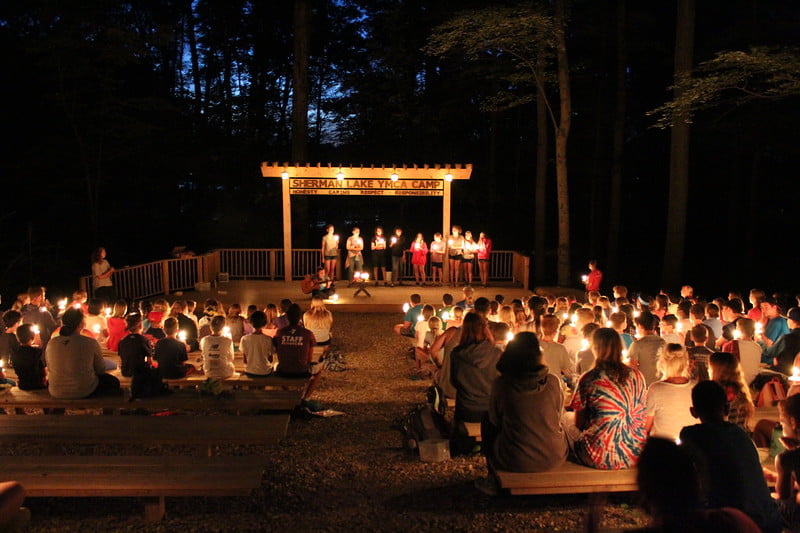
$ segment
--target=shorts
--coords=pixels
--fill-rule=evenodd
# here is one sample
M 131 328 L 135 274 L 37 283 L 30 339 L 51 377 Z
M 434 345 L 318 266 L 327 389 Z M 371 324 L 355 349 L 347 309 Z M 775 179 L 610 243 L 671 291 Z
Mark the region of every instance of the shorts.
M 462 254 L 458 254 L 456 255 L 450 255 L 449 258 L 450 260 L 457 261 L 462 261 L 463 259 L 463 258 Z
M 478 259 L 479 263 L 488 263 L 489 261 L 489 259 Z
M 474 262 L 474 258 L 462 258 L 462 263 L 469 264 L 473 264 Z
M 439 268 L 439 269 L 443 268 L 443 263 L 441 262 L 431 262 L 431 266 L 434 268 Z
M 414 338 L 415 336 L 410 327 L 407 328 L 403 327 L 400 329 L 400 333 L 402 336 Z
M 278 370 L 275 373 L 275 375 L 283 377 L 292 378 L 299 378 L 297 379 L 308 378 L 312 376 L 312 372 L 298 373 L 285 373 Z
M 336 260 L 338 259 L 338 255 L 325 255 L 325 260 L 329 260 L 328 261 L 332 260 Z

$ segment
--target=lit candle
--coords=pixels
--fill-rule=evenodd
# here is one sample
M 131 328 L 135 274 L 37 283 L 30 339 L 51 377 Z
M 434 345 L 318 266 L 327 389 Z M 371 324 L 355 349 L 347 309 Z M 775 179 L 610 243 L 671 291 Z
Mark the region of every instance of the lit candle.
M 755 327 L 755 331 L 756 335 L 762 335 L 763 333 L 763 324 L 759 322 L 756 322 Z
M 640 315 L 641 314 L 640 311 L 636 310 L 634 310 L 633 315 L 634 318 L 638 318 Z
M 47 308 L 46 306 L 42 306 L 39 308 L 40 312 L 44 313 L 47 312 Z
M 613 306 L 611 307 L 612 313 L 617 313 L 619 310 L 620 309 L 616 306 Z
M 72 307 L 75 309 L 81 309 L 81 304 L 79 303 L 74 303 Z M 45 310 L 47 309 L 43 307 L 42 309 Z
M 675 444 L 679 446 L 683 443 L 682 442 L 680 438 L 678 436 L 675 440 Z
M 586 283 L 588 280 L 588 275 L 582 275 L 581 278 L 583 283 Z
M 34 334 L 35 335 L 39 335 L 40 331 L 38 325 L 33 325 L 32 327 L 32 331 Z
M 364 281 L 368 281 L 369 279 L 369 274 L 367 273 L 362 273 L 362 278 Z
M 391 239 L 391 243 L 392 245 L 396 244 L 397 240 L 397 238 L 393 236 Z
M 450 320 L 450 313 L 446 311 L 444 311 L 441 316 L 442 320 L 446 322 L 446 321 Z
M 569 319 L 569 313 L 566 313 L 566 312 L 562 314 L 562 320 L 565 321 Z
M 513 331 L 508 331 L 506 335 L 506 342 L 510 342 L 514 339 L 515 335 Z
M 738 329 L 736 330 L 735 330 L 733 334 L 734 340 L 738 340 L 741 339 L 742 334 L 741 333 Z
M 225 326 L 223 329 L 223 336 L 230 338 L 232 338 L 231 331 L 229 326 Z
M 404 303 L 402 308 L 404 313 L 408 312 L 408 311 L 410 307 L 409 303 Z
M 68 302 L 66 298 L 65 298 L 58 301 L 58 309 L 62 311 L 66 308 Z
M 573 326 L 575 326 L 577 322 L 578 318 L 577 314 L 575 313 L 574 312 L 571 316 L 570 321 Z
M 101 329 L 99 324 L 94 324 L 96 325 L 93 325 L 92 329 L 95 334 L 99 334 Z
M 581 350 L 584 351 L 588 349 L 589 347 L 589 343 L 588 339 L 583 339 L 581 342 Z
M 451 246 L 452 246 L 453 242 L 453 239 L 449 239 L 448 241 L 448 245 Z
M 682 322 L 678 322 L 676 325 L 676 331 L 680 333 L 681 332 L 683 331 L 683 324 Z
M 106 317 L 110 317 L 112 313 L 112 312 L 111 308 L 107 307 L 104 309 L 104 313 Z
M 788 380 L 794 383 L 800 382 L 800 368 L 796 367 L 795 365 L 792 369 L 792 376 Z
M 421 322 L 424 321 L 424 317 L 421 313 L 417 318 L 417 322 Z
M 339 295 L 337 294 L 333 294 L 332 299 L 334 301 L 338 301 L 339 297 Z
M 612 326 L 613 325 L 611 320 L 607 320 L 605 323 L 605 324 L 607 328 L 611 328 Z
M 630 360 L 628 354 L 628 350 L 622 350 L 622 360 L 625 365 L 630 364 Z
M 178 334 L 178 338 L 180 341 L 185 343 L 187 338 L 187 334 L 186 331 L 181 330 Z
M 338 235 L 334 235 L 334 240 L 338 243 L 340 239 L 339 235 L 337 234 Z

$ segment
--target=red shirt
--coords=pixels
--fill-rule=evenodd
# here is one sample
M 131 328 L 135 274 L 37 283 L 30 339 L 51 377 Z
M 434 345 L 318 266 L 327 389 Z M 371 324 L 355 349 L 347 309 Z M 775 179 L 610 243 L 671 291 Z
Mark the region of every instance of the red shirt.
M 479 260 L 488 260 L 490 254 L 492 250 L 492 243 L 491 239 L 485 238 L 479 240 L 478 245 L 478 249 L 477 256 Z
M 594 270 L 590 271 L 586 285 L 586 291 L 599 291 L 603 276 L 602 272 L 596 268 Z
M 299 325 L 295 326 L 290 325 L 277 331 L 276 335 L 273 339 L 278 359 L 278 371 L 283 374 L 307 374 L 310 370 L 310 364 L 313 348 L 316 343 L 313 333 L 309 330 Z
M 425 242 L 418 242 L 414 241 L 411 245 L 412 259 L 412 264 L 417 265 L 425 265 L 427 256 L 428 250 L 427 246 Z

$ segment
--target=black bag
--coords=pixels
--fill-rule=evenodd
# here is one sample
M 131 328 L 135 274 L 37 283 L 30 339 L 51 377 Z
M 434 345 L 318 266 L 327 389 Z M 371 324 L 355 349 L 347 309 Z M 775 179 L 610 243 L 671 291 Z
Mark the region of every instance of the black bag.
M 431 405 L 426 403 L 419 406 L 413 410 L 404 418 L 400 424 L 400 428 L 403 433 L 403 447 L 412 452 L 418 450 L 419 442 L 429 439 L 447 439 L 447 424 L 443 416 L 436 412 Z
M 148 364 L 134 371 L 131 383 L 131 399 L 154 397 L 170 393 L 170 389 L 162 380 L 158 369 L 153 367 Z

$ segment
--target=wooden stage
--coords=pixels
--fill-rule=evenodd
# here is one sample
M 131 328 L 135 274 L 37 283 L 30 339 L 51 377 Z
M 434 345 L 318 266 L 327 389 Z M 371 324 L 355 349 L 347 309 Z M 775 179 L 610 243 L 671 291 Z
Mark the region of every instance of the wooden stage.
M 371 296 L 367 296 L 363 293 L 356 296 L 357 286 L 348 287 L 347 283 L 337 282 L 338 301 L 326 300 L 326 304 L 330 310 L 345 312 L 393 312 L 402 313 L 402 306 L 413 293 L 420 293 L 423 302 L 440 306 L 444 292 L 452 294 L 455 302 L 463 299 L 461 288 L 445 286 L 418 286 L 406 283 L 402 286 L 388 287 L 382 285 L 377 287 L 371 282 L 364 286 Z M 269 303 L 279 304 L 281 299 L 288 298 L 297 303 L 305 310 L 312 296 L 302 293 L 299 280 L 288 284 L 283 281 L 238 280 L 219 283 L 209 291 L 187 291 L 170 295 L 169 299 L 192 299 L 198 302 L 197 312 L 202 311 L 203 303 L 207 298 L 217 298 L 225 304 L 238 303 L 245 309 L 250 304 L 255 304 L 261 307 Z M 502 294 L 508 303 L 515 298 L 526 298 L 533 293 L 518 286 L 498 283 L 485 288 L 473 285 L 476 298 L 482 296 L 492 299 L 498 294 Z M 569 289 L 549 289 L 555 294 L 577 293 L 582 295 L 582 292 Z

